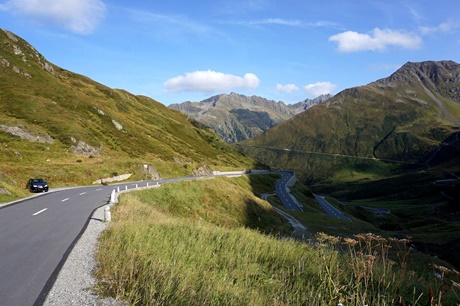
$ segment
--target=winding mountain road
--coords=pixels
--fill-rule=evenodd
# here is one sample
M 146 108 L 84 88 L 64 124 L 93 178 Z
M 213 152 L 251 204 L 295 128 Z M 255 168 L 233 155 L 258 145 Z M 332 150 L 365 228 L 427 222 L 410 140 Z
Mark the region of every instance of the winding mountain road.
M 294 175 L 294 172 L 288 171 L 274 171 L 278 174 L 282 175 L 282 178 L 276 182 L 275 187 L 275 191 L 278 197 L 281 201 L 284 207 L 291 210 L 298 211 L 302 211 L 301 207 L 298 205 L 297 201 L 293 198 L 288 190 L 287 184 L 291 179 Z
M 328 202 L 323 196 L 318 196 L 320 195 L 313 194 L 317 202 L 328 215 L 342 220 L 352 222 L 352 220 L 346 216 L 340 211 Z
M 232 176 L 227 174 L 206 176 L 176 178 L 150 181 L 123 183 L 103 186 L 69 188 L 60 190 L 52 189 L 47 193 L 40 194 L 6 205 L 0 206 L 0 305 L 16 306 L 42 305 L 54 283 L 63 264 L 84 231 L 94 211 L 109 202 L 111 194 L 114 189 L 126 190 L 146 187 L 154 185 L 201 178 L 208 178 L 225 175 Z M 277 171 L 282 177 L 275 186 L 276 193 L 288 209 L 302 211 L 288 192 L 286 184 L 295 173 L 286 171 Z
M 91 216 L 95 210 L 109 202 L 112 191 L 118 187 L 122 190 L 133 189 L 183 180 L 193 180 L 199 178 L 208 178 L 214 176 L 202 176 L 200 177 L 189 177 L 117 184 L 106 186 L 84 187 L 72 188 L 61 190 L 52 190 L 8 205 L 0 206 L 0 305 L 15 306 L 42 305 L 68 255 L 86 228 Z

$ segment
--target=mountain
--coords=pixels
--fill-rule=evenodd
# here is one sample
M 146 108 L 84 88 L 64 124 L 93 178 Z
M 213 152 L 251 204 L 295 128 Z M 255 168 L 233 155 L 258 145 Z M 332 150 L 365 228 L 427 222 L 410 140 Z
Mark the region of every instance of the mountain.
M 333 95 L 329 94 L 324 94 L 312 99 L 306 99 L 297 103 L 290 105 L 287 106 L 294 109 L 295 109 L 297 114 L 308 109 L 309 108 L 326 101 L 333 97 Z
M 312 164 L 308 165 L 308 169 L 302 168 L 305 164 L 306 152 L 322 154 L 336 160 L 338 155 L 361 158 L 361 160 L 390 160 L 402 163 L 425 163 L 445 140 L 458 134 L 460 130 L 460 65 L 451 61 L 408 62 L 390 76 L 367 85 L 344 90 L 332 98 L 301 113 L 264 133 L 244 142 L 239 146 L 244 153 L 258 158 L 263 162 L 277 168 L 289 168 L 299 170 L 305 178 L 313 179 L 312 175 L 318 177 L 327 177 L 335 173 L 336 164 L 330 161 L 321 164 L 321 173 L 312 169 Z
M 313 99 L 308 99 L 291 105 L 255 96 L 250 97 L 235 93 L 223 94 L 214 96 L 200 102 L 192 102 L 188 101 L 178 104 L 171 104 L 169 107 L 180 111 L 190 117 L 210 127 L 224 140 L 229 143 L 235 143 L 255 136 L 307 109 L 312 106 L 324 102 L 332 96 L 330 95 L 323 95 Z
M 311 108 L 251 139 L 235 144 L 242 152 L 273 168 L 294 170 L 299 180 L 308 184 L 308 188 L 316 194 L 325 196 L 333 202 L 336 208 L 380 230 L 386 235 L 409 235 L 416 253 L 421 252 L 444 259 L 458 268 L 460 264 L 458 254 L 460 250 L 460 105 L 460 65 L 451 61 L 408 62 L 388 77 L 366 85 L 344 90 L 329 100 Z M 345 232 L 346 225 L 330 225 Z
M 20 196 L 29 177 L 45 177 L 53 187 L 57 185 L 88 184 L 98 179 L 125 173 L 133 173 L 133 179 L 145 179 L 154 174 L 163 176 L 190 175 L 203 164 L 210 168 L 243 168 L 252 164 L 251 160 L 243 156 L 220 139 L 212 130 L 148 97 L 134 95 L 124 90 L 110 88 L 85 77 L 59 67 L 47 61 L 33 46 L 9 31 L 0 29 L 0 190 L 8 190 L 12 197 Z

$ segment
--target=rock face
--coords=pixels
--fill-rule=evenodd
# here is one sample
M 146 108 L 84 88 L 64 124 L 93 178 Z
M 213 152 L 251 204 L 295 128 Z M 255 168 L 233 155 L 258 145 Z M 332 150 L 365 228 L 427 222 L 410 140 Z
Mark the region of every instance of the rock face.
M 87 144 L 83 141 L 79 141 L 77 145 L 75 146 L 71 145 L 70 149 L 75 155 L 86 156 L 100 156 L 100 151 L 97 149 Z
M 11 48 L 14 54 L 21 57 L 23 62 L 27 62 L 30 58 L 41 66 L 43 70 L 45 70 L 53 74 L 55 73 L 53 65 L 48 62 L 34 47 L 27 43 L 23 41 L 18 37 L 14 34 L 4 29 L 1 29 L 7 36 L 10 40 L 10 42 L 1 47 Z M 11 65 L 11 69 L 17 73 L 22 75 L 28 78 L 33 78 L 29 73 L 21 71 L 21 69 L 14 65 Z M 10 63 L 5 59 L 0 56 L 0 60 L 4 66 L 9 67 Z M 20 42 L 24 47 L 19 46 Z
M 52 144 L 53 142 L 54 144 L 54 139 L 44 132 L 43 135 L 35 135 L 27 130 L 27 129 L 19 127 L 20 126 L 14 126 L 0 125 L 0 129 L 15 136 L 17 136 L 21 138 L 21 139 L 25 139 L 31 142 L 48 143 Z
M 211 169 L 207 166 L 206 165 L 202 165 L 197 169 L 193 170 L 192 175 L 195 176 L 208 176 L 213 174 Z
M 235 93 L 227 94 L 217 95 L 200 102 L 186 102 L 179 104 L 171 104 L 169 107 L 180 111 L 188 116 L 209 127 L 215 131 L 223 140 L 229 143 L 234 143 L 251 138 L 279 124 L 314 105 L 324 102 L 332 96 L 330 95 L 324 95 L 314 99 L 307 99 L 295 104 L 287 104 L 255 96 L 250 97 Z
M 153 180 L 157 180 L 161 179 L 161 175 L 154 165 L 145 164 L 143 165 L 142 166 L 142 170 L 144 174 L 144 178 L 146 179 Z

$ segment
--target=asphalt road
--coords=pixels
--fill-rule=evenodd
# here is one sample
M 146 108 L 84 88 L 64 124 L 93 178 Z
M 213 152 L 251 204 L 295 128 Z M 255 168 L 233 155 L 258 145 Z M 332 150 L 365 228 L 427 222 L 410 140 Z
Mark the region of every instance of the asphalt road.
M 322 196 L 321 196 L 314 194 L 315 198 L 315 199 L 325 212 L 329 215 L 336 218 L 346 221 L 352 222 L 351 219 L 350 219 L 332 205 Z
M 60 268 L 88 222 L 93 210 L 107 203 L 112 187 L 106 186 L 88 187 L 53 192 L 22 201 L 16 204 L 0 208 L 0 305 L 20 306 L 34 305 L 37 300 L 39 305 L 40 296 L 47 294 L 47 282 L 51 287 Z
M 183 180 L 190 180 L 197 179 L 197 177 L 186 177 L 182 178 L 117 184 L 106 186 L 84 187 L 48 192 L 5 206 L 0 206 L 0 305 L 14 306 L 41 305 L 44 301 L 69 253 L 85 229 L 94 210 L 109 203 L 111 191 L 118 187 L 122 190 L 156 184 L 161 184 Z
M 109 202 L 111 191 L 118 188 L 122 190 L 140 188 L 149 185 L 169 183 L 184 180 L 193 180 L 199 178 L 209 178 L 214 176 L 190 177 L 139 182 L 115 184 L 106 186 L 82 187 L 48 192 L 4 206 L 0 206 L 0 305 L 15 306 L 42 305 L 49 291 L 52 287 L 62 266 L 76 243 L 85 229 L 94 211 Z M 301 211 L 286 190 L 286 184 L 292 176 L 292 172 L 279 171 L 282 177 L 276 184 L 276 192 L 283 203 L 288 209 Z
M 293 172 L 285 171 L 276 171 L 276 173 L 281 174 L 282 178 L 278 181 L 276 182 L 275 187 L 275 191 L 282 203 L 285 208 L 296 211 L 302 211 L 301 209 L 294 200 L 289 193 L 286 185 L 290 179 L 291 179 L 294 174 Z

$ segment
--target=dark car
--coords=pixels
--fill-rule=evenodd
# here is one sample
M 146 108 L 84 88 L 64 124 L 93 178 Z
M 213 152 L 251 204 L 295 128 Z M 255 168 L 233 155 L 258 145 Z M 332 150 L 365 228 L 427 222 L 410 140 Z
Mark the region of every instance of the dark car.
M 44 179 L 40 178 L 30 178 L 26 186 L 26 188 L 30 190 L 30 192 L 48 192 L 48 184 Z

